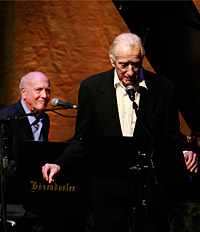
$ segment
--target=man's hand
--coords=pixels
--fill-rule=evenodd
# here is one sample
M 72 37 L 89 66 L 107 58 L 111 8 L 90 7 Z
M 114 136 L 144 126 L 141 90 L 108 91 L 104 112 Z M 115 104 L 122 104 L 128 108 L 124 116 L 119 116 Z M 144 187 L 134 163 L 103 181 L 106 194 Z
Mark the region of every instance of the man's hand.
M 50 164 L 49 163 L 45 164 L 42 168 L 43 178 L 47 181 L 49 182 L 47 183 L 51 183 L 55 181 L 53 178 L 55 174 L 59 172 L 61 168 L 60 167 L 59 165 L 55 164 Z
M 183 153 L 187 169 L 191 172 L 193 172 L 197 173 L 198 169 L 198 158 L 197 154 L 192 152 L 193 151 L 188 151 Z

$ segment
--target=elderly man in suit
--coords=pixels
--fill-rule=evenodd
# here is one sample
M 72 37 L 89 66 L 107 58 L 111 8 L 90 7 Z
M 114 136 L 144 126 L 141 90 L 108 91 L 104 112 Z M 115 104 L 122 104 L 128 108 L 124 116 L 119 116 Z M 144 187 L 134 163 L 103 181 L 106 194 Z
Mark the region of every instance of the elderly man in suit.
M 4 109 L 0 111 L 0 119 L 6 119 L 11 117 L 8 136 L 11 143 L 12 151 L 9 158 L 12 159 L 17 160 L 15 151 L 19 141 L 34 140 L 48 140 L 49 126 L 50 125 L 49 118 L 47 114 L 43 112 L 36 115 L 25 117 L 25 116 L 21 119 L 16 120 L 12 120 L 12 116 L 19 117 L 26 114 L 33 113 L 33 111 L 41 111 L 46 108 L 50 98 L 50 93 L 51 89 L 50 85 L 50 81 L 46 75 L 41 72 L 34 71 L 25 75 L 21 80 L 19 88 L 20 88 L 21 99 L 16 103 L 11 105 Z
M 160 138 L 175 139 L 180 142 L 186 166 L 189 171 L 196 173 L 198 169 L 197 162 L 197 155 L 188 149 L 186 141 L 184 137 L 180 132 L 180 125 L 178 115 L 178 110 L 175 103 L 174 84 L 165 77 L 149 72 L 142 68 L 142 62 L 145 52 L 141 40 L 137 35 L 130 33 L 123 33 L 116 37 L 110 47 L 110 58 L 113 68 L 108 71 L 95 75 L 89 77 L 82 82 L 79 91 L 79 106 L 76 123 L 76 127 L 74 139 L 78 142 L 77 138 L 85 137 L 85 135 L 100 136 L 118 136 L 140 138 L 144 135 L 145 138 L 149 139 L 149 135 L 155 140 Z M 127 205 L 123 205 L 125 210 L 122 210 L 118 203 L 113 207 L 109 207 L 104 204 L 103 196 L 112 189 L 117 194 L 127 189 L 126 182 L 120 182 L 120 187 L 118 182 L 111 180 L 105 180 L 104 183 L 97 184 L 94 188 L 98 188 L 101 193 L 102 199 L 97 198 L 94 204 L 95 228 L 95 232 L 110 231 L 117 232 L 128 231 L 128 218 L 129 214 L 126 209 Z M 147 220 L 147 231 L 158 232 L 163 231 L 167 231 L 167 226 L 165 214 L 166 205 L 164 199 L 159 200 L 154 196 L 161 196 L 159 187 L 154 186 L 153 182 L 150 194 L 154 199 L 150 204 L 148 216 L 151 218 Z M 67 166 L 67 158 L 73 147 L 77 149 L 82 146 L 73 141 L 71 147 L 53 164 L 47 164 L 43 166 L 43 176 L 50 184 L 54 179 L 54 175 Z M 134 100 L 137 105 L 140 118 L 140 122 L 133 107 L 133 103 L 126 91 L 129 85 L 134 87 L 135 93 Z M 145 215 L 139 219 L 145 223 Z M 141 129 L 141 120 L 144 126 Z M 136 231 L 140 231 L 139 227 Z
M 36 141 L 41 140 L 48 141 L 48 137 L 50 124 L 49 116 L 42 111 L 46 108 L 50 98 L 51 87 L 49 78 L 43 73 L 38 71 L 32 71 L 21 78 L 21 81 L 19 86 L 21 98 L 17 103 L 11 105 L 4 109 L 0 111 L 0 119 L 5 119 L 6 125 L 5 135 L 8 139 L 8 148 L 7 153 L 9 161 L 8 172 L 11 176 L 17 166 L 18 156 L 17 152 L 19 147 L 19 143 L 23 141 L 32 140 Z M 38 218 L 31 212 L 25 210 L 22 205 L 8 205 L 7 210 L 7 214 L 8 218 L 19 218 L 24 220 L 19 220 L 18 227 L 20 227 L 20 232 L 30 230 L 34 227 L 37 229 L 36 226 Z M 39 112 L 34 115 L 30 115 L 34 112 Z

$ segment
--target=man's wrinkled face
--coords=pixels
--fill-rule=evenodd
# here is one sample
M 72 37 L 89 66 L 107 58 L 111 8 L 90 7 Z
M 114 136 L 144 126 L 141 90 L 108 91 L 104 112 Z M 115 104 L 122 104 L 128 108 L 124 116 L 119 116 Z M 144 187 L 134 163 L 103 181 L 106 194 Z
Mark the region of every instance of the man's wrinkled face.
M 115 66 L 116 71 L 118 75 L 119 79 L 126 88 L 129 85 L 134 85 L 138 80 L 140 76 L 140 69 L 142 65 L 141 50 L 139 46 L 133 47 L 127 44 L 125 44 L 121 43 L 123 44 L 118 44 L 115 51 L 115 56 L 116 60 L 114 61 L 110 60 L 114 68 Z
M 51 88 L 50 87 L 50 83 L 48 79 L 45 75 L 38 75 L 36 76 L 29 77 L 27 81 L 25 86 L 21 88 L 21 92 L 22 98 L 26 105 L 29 109 L 30 111 L 34 108 L 37 112 L 46 108 L 50 98 L 50 92 Z

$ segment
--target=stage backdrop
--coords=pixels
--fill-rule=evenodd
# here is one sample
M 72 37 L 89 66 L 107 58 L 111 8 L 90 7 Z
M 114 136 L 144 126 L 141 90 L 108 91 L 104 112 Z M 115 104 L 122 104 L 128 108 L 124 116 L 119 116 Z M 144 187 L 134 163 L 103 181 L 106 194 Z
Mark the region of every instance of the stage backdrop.
M 129 32 L 129 30 L 111 1 L 97 1 L 16 1 L 0 2 L 0 109 L 18 101 L 20 97 L 18 87 L 21 77 L 27 73 L 35 70 L 43 72 L 50 78 L 52 86 L 52 92 L 51 99 L 55 97 L 62 101 L 78 104 L 78 91 L 81 81 L 90 75 L 110 69 L 111 67 L 108 54 L 109 46 L 117 34 L 124 32 Z M 73 136 L 75 125 L 75 118 L 71 118 L 63 117 L 53 113 L 49 113 L 51 121 L 50 135 L 49 137 L 50 141 L 64 141 Z M 78 112 L 75 110 L 62 110 L 58 112 L 67 116 L 74 116 Z M 182 129 L 185 134 L 191 133 L 181 116 Z M 153 71 L 149 63 L 145 58 L 144 63 L 144 67 L 149 70 Z M 53 108 L 50 103 L 47 108 Z

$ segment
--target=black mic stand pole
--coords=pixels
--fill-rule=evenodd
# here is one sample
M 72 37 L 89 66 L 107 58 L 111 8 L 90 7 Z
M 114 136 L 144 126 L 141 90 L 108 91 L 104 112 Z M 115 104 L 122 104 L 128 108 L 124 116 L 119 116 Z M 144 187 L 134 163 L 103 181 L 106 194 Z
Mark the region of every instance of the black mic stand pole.
M 5 121 L 1 124 L 0 125 L 0 164 L 1 190 L 1 225 L 0 227 L 1 231 L 6 232 L 7 230 L 6 224 L 7 214 L 7 209 L 6 194 L 6 190 L 7 172 L 8 166 L 7 147 L 7 143 L 8 139 L 5 132 L 6 131 L 8 130 L 8 123 L 9 122 Z
M 136 116 L 138 120 L 138 121 L 145 130 L 151 141 L 151 145 L 150 158 L 149 156 L 150 160 L 149 159 L 150 163 L 150 166 L 153 172 L 153 176 L 155 184 L 158 184 L 159 182 L 156 174 L 155 167 L 153 161 L 153 139 L 150 133 L 147 129 L 142 122 L 142 121 L 139 114 L 138 109 L 137 111 L 138 107 L 136 103 L 135 102 L 135 101 L 133 101 L 133 109 L 135 110 Z
M 143 179 L 145 180 L 143 186 L 143 192 L 142 207 L 146 207 L 144 209 L 145 213 L 147 210 L 148 190 L 148 187 L 151 174 L 151 170 L 153 171 L 153 175 L 155 183 L 156 184 L 158 184 L 158 182 L 154 166 L 153 159 L 153 139 L 149 132 L 143 124 L 138 111 L 138 107 L 135 101 L 135 99 L 132 95 L 131 101 L 133 102 L 133 108 L 135 111 L 136 117 L 138 122 L 146 132 L 147 134 L 150 138 L 151 142 L 151 146 L 150 157 L 147 157 L 147 154 L 140 153 L 140 151 L 138 151 L 138 162 L 136 165 L 136 166 L 131 167 L 130 170 L 135 174 L 134 177 L 135 177 L 134 180 L 133 184 L 136 186 L 137 186 L 137 174 L 142 173 L 144 178 Z M 136 229 L 136 207 L 133 203 L 132 215 L 132 219 L 131 221 L 132 225 L 131 228 L 131 232 L 137 232 Z M 146 221 L 147 219 L 145 214 L 145 216 L 144 231 L 146 231 Z M 137 199 L 135 199 L 135 204 L 137 203 Z M 150 158 L 149 163 L 147 158 Z M 147 152 L 148 150 L 147 146 L 146 144 Z M 150 161 L 150 166 L 149 164 Z
M 9 162 L 9 158 L 7 153 L 8 147 L 8 133 L 11 121 L 22 119 L 28 116 L 35 116 L 35 112 L 31 112 L 33 113 L 19 115 L 17 116 L 14 115 L 9 117 L 5 119 L 0 119 L 0 169 L 1 187 L 0 185 L 1 191 L 1 210 L 0 231 L 5 232 L 7 232 L 7 225 L 6 227 L 7 221 L 7 202 L 6 193 L 7 189 L 6 188 L 7 178 L 7 174 Z

